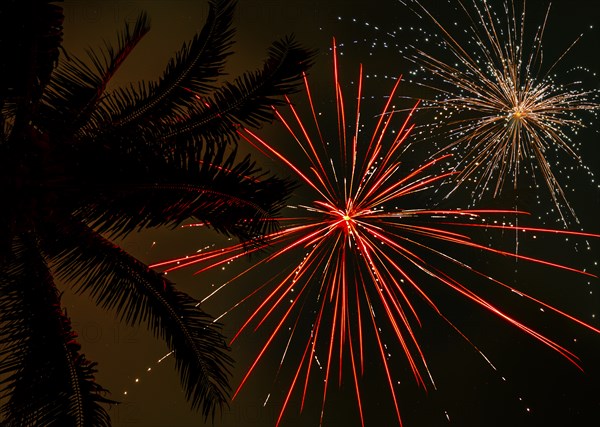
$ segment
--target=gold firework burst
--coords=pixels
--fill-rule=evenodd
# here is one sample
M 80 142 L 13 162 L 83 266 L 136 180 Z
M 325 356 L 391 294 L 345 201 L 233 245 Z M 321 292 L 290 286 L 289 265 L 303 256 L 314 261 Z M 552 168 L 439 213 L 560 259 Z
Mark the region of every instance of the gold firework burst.
M 566 211 L 576 216 L 555 173 L 549 154 L 563 152 L 580 163 L 581 160 L 570 136 L 586 125 L 579 113 L 588 110 L 595 114 L 599 107 L 596 90 L 582 90 L 578 81 L 559 85 L 550 74 L 579 38 L 547 69 L 542 66 L 542 41 L 548 19 L 550 7 L 546 11 L 543 23 L 537 29 L 529 46 L 525 26 L 525 0 L 522 9 L 518 11 L 513 0 L 505 0 L 502 12 L 498 13 L 485 1 L 473 0 L 470 8 L 461 0 L 454 1 L 468 18 L 470 24 L 465 31 L 470 37 L 466 45 L 417 1 L 413 2 L 432 20 L 440 31 L 444 46 L 451 56 L 451 60 L 442 60 L 418 48 L 410 59 L 435 77 L 432 82 L 423 84 L 439 93 L 437 99 L 428 105 L 434 109 L 443 108 L 459 116 L 449 122 L 451 142 L 441 150 L 464 150 L 456 167 L 460 172 L 454 178 L 451 193 L 464 184 L 471 183 L 475 196 L 480 197 L 488 191 L 496 198 L 508 182 L 516 191 L 518 178 L 524 173 L 534 176 L 541 174 L 563 221 L 567 223 Z

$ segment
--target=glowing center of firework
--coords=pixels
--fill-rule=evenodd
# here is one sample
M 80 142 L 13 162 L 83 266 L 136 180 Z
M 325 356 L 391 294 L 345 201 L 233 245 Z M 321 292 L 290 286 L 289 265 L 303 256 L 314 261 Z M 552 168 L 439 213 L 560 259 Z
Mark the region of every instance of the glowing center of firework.
M 513 112 L 512 114 L 512 118 L 514 118 L 516 120 L 520 120 L 526 117 L 527 116 L 527 112 L 520 107 L 516 107 Z
M 340 227 L 344 228 L 346 231 L 350 231 L 353 227 L 351 223 L 354 221 L 353 216 L 353 212 L 349 211 L 341 211 L 343 212 L 338 212 L 338 215 L 340 215 L 343 221 L 339 223 Z
M 337 215 L 341 215 L 342 219 L 347 223 L 353 220 L 356 216 L 358 212 L 352 207 L 347 207 L 344 209 L 340 209 L 340 210 Z

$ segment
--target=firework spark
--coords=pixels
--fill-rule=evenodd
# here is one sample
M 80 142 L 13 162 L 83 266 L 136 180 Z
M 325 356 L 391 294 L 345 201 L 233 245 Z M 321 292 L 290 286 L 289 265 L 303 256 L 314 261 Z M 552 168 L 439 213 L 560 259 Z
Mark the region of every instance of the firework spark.
M 566 85 L 558 84 L 550 73 L 573 46 L 578 39 L 549 67 L 543 68 L 542 42 L 550 8 L 546 12 L 542 25 L 537 30 L 530 45 L 527 44 L 525 26 L 525 0 L 521 12 L 516 10 L 513 0 L 505 0 L 502 12 L 498 13 L 485 1 L 473 0 L 471 9 L 461 0 L 453 2 L 465 13 L 468 20 L 468 44 L 461 43 L 464 37 L 440 23 L 418 0 L 412 0 L 420 11 L 430 18 L 441 32 L 442 44 L 450 54 L 450 58 L 440 59 L 413 45 L 415 53 L 409 58 L 435 78 L 423 84 L 437 92 L 438 98 L 429 105 L 435 108 L 455 112 L 458 118 L 442 125 L 450 127 L 449 137 L 451 141 L 441 152 L 459 148 L 463 153 L 456 166 L 460 172 L 453 179 L 453 191 L 470 181 L 475 195 L 480 198 L 489 190 L 498 197 L 507 181 L 516 190 L 518 178 L 523 172 L 532 176 L 540 174 L 564 223 L 568 223 L 567 212 L 577 219 L 553 170 L 548 154 L 562 152 L 581 163 L 571 138 L 585 123 L 577 114 L 583 111 L 595 112 L 600 107 L 596 101 L 597 92 L 580 89 L 580 82 L 572 82 Z
M 471 231 L 493 216 L 514 215 L 516 211 L 482 210 L 413 209 L 406 206 L 415 195 L 438 184 L 453 173 L 436 171 L 449 155 L 445 154 L 409 171 L 399 160 L 412 128 L 410 114 L 397 122 L 393 101 L 400 79 L 396 82 L 369 138 L 364 141 L 361 130 L 362 66 L 357 79 L 356 104 L 347 110 L 340 81 L 335 43 L 333 49 L 335 95 L 338 124 L 336 134 L 339 144 L 328 144 L 320 125 L 307 79 L 304 84 L 315 127 L 314 139 L 294 105 L 288 99 L 289 119 L 277 109 L 276 115 L 303 152 L 309 165 L 305 169 L 298 160 L 293 161 L 256 134 L 246 129 L 238 130 L 242 138 L 287 166 L 313 191 L 315 199 L 295 207 L 293 216 L 281 219 L 283 225 L 280 230 L 262 237 L 262 244 L 249 249 L 240 243 L 153 265 L 167 272 L 194 265 L 199 268 L 198 273 L 225 266 L 245 254 L 271 247 L 269 254 L 207 296 L 206 300 L 251 270 L 262 268 L 280 271 L 231 309 L 260 294 L 262 299 L 233 338 L 232 342 L 251 328 L 268 330 L 265 344 L 240 382 L 235 398 L 268 351 L 281 336 L 289 334 L 281 362 L 287 359 L 290 342 L 301 343 L 297 369 L 287 389 L 277 422 L 279 426 L 294 393 L 299 397 L 301 410 L 305 405 L 309 383 L 317 377 L 323 385 L 321 392 L 321 422 L 333 379 L 337 376 L 340 384 L 345 371 L 351 379 L 361 421 L 365 426 L 364 399 L 361 393 L 361 378 L 368 368 L 365 362 L 365 346 L 371 346 L 378 355 L 399 425 L 402 424 L 396 387 L 397 379 L 389 360 L 389 350 L 382 331 L 388 331 L 401 350 L 418 385 L 424 388 L 436 387 L 417 337 L 421 319 L 414 299 L 420 299 L 470 343 L 468 339 L 445 316 L 428 290 L 442 285 L 495 315 L 561 354 L 578 367 L 576 355 L 512 317 L 477 292 L 478 285 L 464 280 L 465 273 L 480 283 L 484 280 L 513 292 L 598 333 L 597 329 L 529 295 L 483 273 L 463 260 L 470 251 L 517 259 L 591 276 L 574 268 L 489 247 L 470 238 Z M 585 233 L 564 231 L 559 233 L 576 236 L 593 236 Z M 297 258 L 286 268 L 280 267 L 289 256 Z M 542 233 L 556 230 L 518 228 Z M 516 227 L 494 225 L 503 229 Z M 274 269 L 274 260 L 280 261 Z

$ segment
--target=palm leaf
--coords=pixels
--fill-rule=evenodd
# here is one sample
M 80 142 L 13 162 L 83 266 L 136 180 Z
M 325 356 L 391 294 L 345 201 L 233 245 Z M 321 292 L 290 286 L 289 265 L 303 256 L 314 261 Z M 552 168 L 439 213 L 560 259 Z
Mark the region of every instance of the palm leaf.
M 89 293 L 99 306 L 115 311 L 122 321 L 130 325 L 144 324 L 158 337 L 164 340 L 174 355 L 184 391 L 193 408 L 200 410 L 205 417 L 214 417 L 216 411 L 226 405 L 229 391 L 228 378 L 231 359 L 227 353 L 228 349 L 220 332 L 220 326 L 198 307 L 197 301 L 174 287 L 164 276 L 150 269 L 90 228 L 72 219 L 61 223 L 53 229 L 48 228 L 45 233 L 45 248 L 52 257 L 58 276 L 78 286 L 78 291 Z
M 131 156 L 107 155 L 106 162 L 97 156 L 90 158 L 90 164 L 83 164 L 84 172 L 89 178 L 86 188 L 87 197 L 75 198 L 84 202 L 75 215 L 83 222 L 90 224 L 101 232 L 120 236 L 149 227 L 167 226 L 175 227 L 190 219 L 202 222 L 220 232 L 247 241 L 273 230 L 277 215 L 294 186 L 290 180 L 277 178 L 263 173 L 249 157 L 236 162 L 236 151 L 223 144 L 206 144 L 205 150 L 198 151 L 199 142 L 190 146 L 183 157 L 181 152 L 174 153 L 168 158 L 157 158 L 144 154 L 144 150 Z M 111 166 L 108 170 L 104 165 L 109 162 Z
M 0 374 L 3 397 L 6 402 L 1 409 L 7 426 L 29 426 L 38 425 L 58 427 L 110 426 L 109 414 L 99 403 L 115 403 L 101 396 L 106 392 L 94 379 L 95 365 L 79 353 L 80 348 L 71 329 L 70 321 L 61 310 L 59 296 L 50 274 L 33 238 L 28 236 L 23 239 L 16 239 L 12 249 L 13 259 L 2 266 L 3 280 L 0 284 Z
M 127 125 L 148 124 L 157 117 L 174 116 L 184 114 L 189 106 L 197 102 L 197 97 L 213 89 L 216 79 L 222 72 L 234 32 L 231 27 L 236 0 L 211 0 L 209 4 L 209 10 L 206 22 L 202 29 L 189 44 L 184 44 L 180 51 L 168 64 L 161 78 L 157 83 L 141 84 L 136 88 L 132 87 L 118 90 L 102 104 L 102 108 L 99 112 L 105 120 L 98 120 L 94 123 L 96 131 L 100 132 Z M 92 130 L 90 125 L 87 130 Z
M 196 132 L 207 137 L 227 135 L 236 137 L 236 128 L 240 125 L 257 128 L 261 122 L 273 120 L 272 107 L 282 103 L 281 95 L 292 93 L 297 89 L 302 75 L 311 65 L 314 53 L 301 47 L 291 36 L 273 43 L 269 51 L 269 55 L 262 69 L 254 72 L 248 72 L 239 77 L 232 83 L 225 83 L 212 98 L 197 103 L 184 121 L 165 123 L 168 131 L 156 136 L 168 146 L 172 146 L 172 138 L 180 138 Z
M 118 36 L 116 49 L 109 43 L 105 41 L 105 47 L 98 52 L 87 49 L 88 61 L 85 62 L 75 57 L 69 56 L 66 61 L 61 62 L 45 92 L 42 107 L 37 116 L 40 126 L 45 129 L 61 134 L 70 136 L 74 131 L 87 124 L 105 92 L 107 85 L 131 52 L 149 30 L 149 21 L 146 13 L 142 12 L 137 18 L 133 27 L 126 23 L 124 29 Z

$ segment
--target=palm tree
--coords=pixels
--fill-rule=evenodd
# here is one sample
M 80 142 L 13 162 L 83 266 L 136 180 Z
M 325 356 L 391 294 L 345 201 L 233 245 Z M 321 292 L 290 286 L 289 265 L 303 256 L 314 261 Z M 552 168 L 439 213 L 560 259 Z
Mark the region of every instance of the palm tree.
M 71 57 L 58 61 L 62 38 L 62 9 L 48 0 L 10 1 L 1 5 L 4 31 L 0 46 L 5 47 L 18 40 L 16 48 L 3 51 L 8 57 L 1 68 L 9 72 L 0 84 L 0 166 L 2 207 L 0 214 L 0 416 L 8 426 L 106 426 L 111 424 L 104 404 L 111 403 L 104 388 L 94 381 L 95 365 L 82 354 L 65 309 L 61 308 L 58 283 L 70 284 L 129 325 L 145 325 L 173 351 L 178 372 L 189 403 L 207 419 L 228 403 L 230 356 L 219 326 L 197 306 L 197 301 L 110 241 L 148 227 L 175 227 L 192 218 L 249 244 L 276 225 L 273 221 L 294 184 L 261 171 L 248 157 L 236 160 L 236 126 L 255 126 L 272 119 L 272 105 L 279 103 L 280 95 L 294 91 L 314 55 L 289 38 L 274 42 L 262 69 L 219 85 L 233 35 L 232 22 L 235 0 L 211 0 L 207 20 L 201 31 L 169 63 L 160 80 L 108 92 L 107 84 L 131 51 L 150 29 L 145 13 L 119 35 L 117 47 L 107 45 L 99 52 L 90 51 L 86 61 Z

